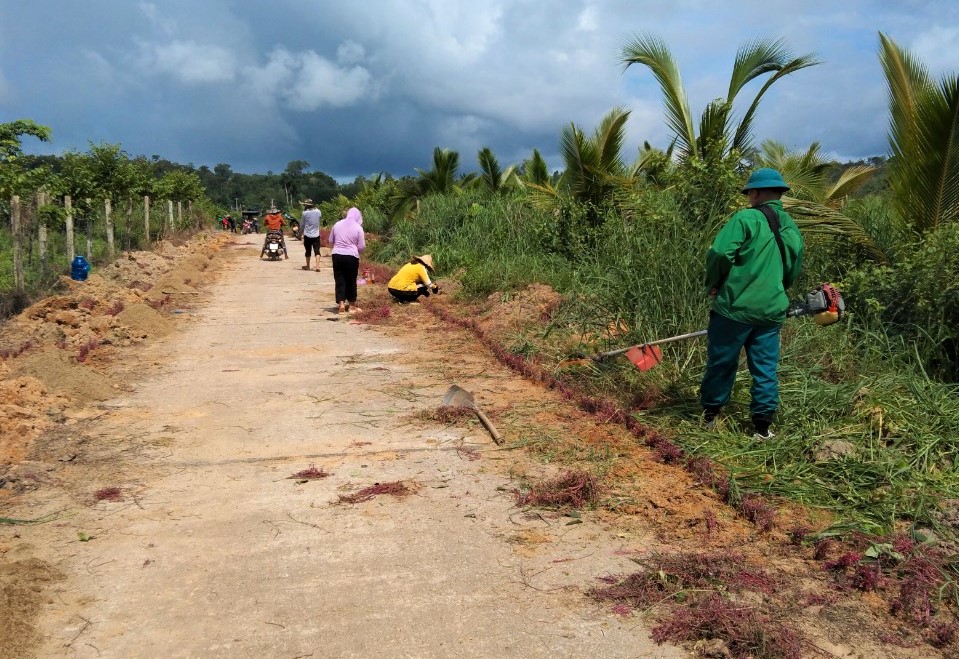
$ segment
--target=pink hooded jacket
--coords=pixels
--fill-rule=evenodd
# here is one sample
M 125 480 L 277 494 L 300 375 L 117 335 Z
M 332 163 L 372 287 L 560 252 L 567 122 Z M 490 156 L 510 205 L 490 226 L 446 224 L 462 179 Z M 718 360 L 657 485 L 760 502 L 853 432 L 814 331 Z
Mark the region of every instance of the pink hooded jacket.
M 365 236 L 362 226 L 363 218 L 361 212 L 355 206 L 348 210 L 346 217 L 335 223 L 330 231 L 328 242 L 332 247 L 331 254 L 347 255 L 359 258 L 359 253 L 365 249 Z

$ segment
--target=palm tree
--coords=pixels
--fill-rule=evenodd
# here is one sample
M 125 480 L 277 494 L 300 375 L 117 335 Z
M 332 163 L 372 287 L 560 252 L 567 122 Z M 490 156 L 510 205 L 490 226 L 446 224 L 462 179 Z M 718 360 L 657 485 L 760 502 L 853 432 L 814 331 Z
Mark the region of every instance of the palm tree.
M 551 179 L 547 164 L 545 160 L 537 149 L 534 149 L 530 158 L 523 162 L 520 179 L 523 184 L 532 183 L 541 186 L 550 185 Z
M 478 152 L 478 159 L 481 170 L 480 175 L 472 180 L 473 187 L 480 188 L 492 193 L 497 194 L 515 187 L 517 183 L 516 166 L 509 166 L 506 170 L 502 170 L 496 158 L 489 147 L 485 147 Z
M 672 157 L 675 141 L 671 143 L 665 151 L 651 146 L 648 141 L 644 141 L 643 145 L 639 150 L 637 158 L 628 170 L 629 179 L 643 179 L 656 186 L 665 186 L 673 174 L 675 169 Z
M 625 136 L 625 125 L 630 113 L 622 108 L 614 108 L 601 121 L 591 136 L 587 136 L 583 130 L 572 123 L 563 130 L 561 140 L 561 150 L 566 168 L 555 187 L 547 181 L 541 184 L 526 180 L 525 184 L 533 193 L 532 202 L 540 208 L 554 208 L 560 197 L 569 198 L 585 206 L 589 223 L 594 225 L 600 223 L 599 209 L 608 201 L 617 199 L 624 191 L 631 189 L 633 182 L 622 159 L 622 148 Z
M 457 178 L 459 156 L 458 152 L 446 148 L 435 147 L 433 153 L 433 168 L 427 171 L 416 169 L 419 177 L 412 179 L 405 179 L 401 181 L 391 199 L 389 216 L 391 220 L 396 219 L 418 206 L 419 202 L 423 197 L 433 194 L 441 194 L 449 192 L 460 192 L 462 185 L 469 183 L 475 175 L 467 175 L 461 178 Z
M 842 172 L 836 181 L 830 181 L 830 173 L 836 163 L 825 158 L 820 152 L 820 144 L 816 141 L 804 152 L 798 153 L 790 152 L 784 144 L 771 140 L 764 140 L 757 158 L 757 164 L 779 170 L 791 187 L 789 195 L 783 198 L 784 207 L 792 216 L 805 236 L 820 236 L 853 242 L 859 245 L 868 257 L 881 262 L 886 261 L 886 255 L 866 229 L 856 221 L 841 212 L 841 207 L 848 195 L 863 185 L 875 173 L 875 168 L 863 166 L 851 167 Z
M 889 140 L 893 155 L 889 163 L 889 179 L 892 192 L 892 205 L 897 214 L 918 232 L 933 229 L 943 223 L 959 219 L 959 76 L 951 74 L 934 83 L 922 62 L 880 32 L 880 60 L 883 67 L 889 92 L 890 122 Z
M 831 173 L 838 164 L 833 160 L 829 160 L 820 153 L 820 142 L 815 142 L 803 153 L 792 152 L 782 143 L 772 140 L 764 140 L 757 158 L 757 164 L 776 169 L 781 172 L 791 188 L 789 196 L 795 199 L 809 201 L 837 209 L 847 197 L 867 182 L 876 173 L 876 168 L 868 166 L 854 166 L 843 170 L 837 180 L 831 181 Z
M 726 97 L 717 99 L 708 104 L 700 119 L 698 136 L 694 128 L 693 120 L 679 70 L 666 43 L 656 36 L 647 34 L 634 37 L 623 47 L 621 60 L 626 69 L 633 64 L 643 64 L 649 68 L 659 83 L 664 97 L 668 124 L 676 136 L 676 142 L 681 159 L 698 158 L 710 162 L 733 151 L 744 152 L 751 146 L 751 126 L 760 101 L 767 90 L 777 81 L 797 71 L 820 63 L 811 53 L 793 58 L 781 40 L 756 39 L 741 46 L 735 60 Z M 733 126 L 732 109 L 735 98 L 747 83 L 766 74 L 770 75 L 755 96 L 738 124 Z

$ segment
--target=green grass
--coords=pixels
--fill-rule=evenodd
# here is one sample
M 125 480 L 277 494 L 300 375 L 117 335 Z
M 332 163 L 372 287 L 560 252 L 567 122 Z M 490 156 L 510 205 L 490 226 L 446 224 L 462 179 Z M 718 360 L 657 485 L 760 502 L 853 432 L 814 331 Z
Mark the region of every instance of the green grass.
M 940 501 L 959 498 L 959 398 L 956 386 L 928 378 L 911 342 L 893 336 L 869 314 L 852 309 L 843 323 L 821 328 L 808 319 L 791 319 L 783 327 L 780 377 L 781 405 L 773 440 L 759 444 L 752 440 L 749 422 L 749 375 L 743 367 L 720 431 L 707 433 L 699 423 L 698 389 L 705 361 L 705 341 L 695 340 L 664 347 L 664 363 L 643 374 L 621 357 L 604 364 L 588 364 L 569 371 L 586 391 L 625 402 L 655 399 L 659 404 L 639 414 L 642 421 L 665 432 L 691 454 L 709 456 L 727 468 L 739 492 L 760 493 L 831 511 L 837 528 L 887 534 L 898 522 L 937 527 Z M 567 298 L 548 326 L 511 339 L 514 349 L 555 363 L 578 353 L 592 353 L 706 328 L 709 306 L 702 284 L 704 255 L 723 217 L 688 218 L 669 192 L 645 192 L 610 214 L 599 230 L 565 222 L 529 207 L 520 199 L 491 199 L 472 194 L 425 199 L 419 220 L 398 222 L 379 257 L 400 262 L 415 253 L 432 252 L 442 275 L 456 274 L 468 296 L 483 297 L 496 290 L 508 294 L 532 282 L 548 283 Z M 835 239 L 808 240 L 805 270 L 793 293 L 796 299 L 818 284 L 854 270 L 862 256 L 845 250 Z M 550 460 L 590 458 L 540 437 L 533 441 L 534 449 Z M 894 229 L 884 230 L 882 208 L 870 206 L 870 230 L 893 242 Z M 628 327 L 626 335 L 612 336 L 607 329 L 620 321 Z M 589 345 L 578 345 L 574 336 L 593 336 Z M 955 529 L 939 526 L 940 534 L 955 535 Z M 604 464 L 609 456 L 595 455 Z

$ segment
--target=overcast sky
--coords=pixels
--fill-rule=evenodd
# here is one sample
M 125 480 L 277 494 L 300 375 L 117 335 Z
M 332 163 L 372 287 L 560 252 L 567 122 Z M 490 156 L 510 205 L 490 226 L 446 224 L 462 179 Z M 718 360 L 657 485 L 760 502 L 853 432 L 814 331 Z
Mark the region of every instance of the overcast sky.
M 783 38 L 794 54 L 815 53 L 824 63 L 779 81 L 766 96 L 754 125 L 757 139 L 773 138 L 799 150 L 818 140 L 825 151 L 843 160 L 887 154 L 887 110 L 884 80 L 877 55 L 880 30 L 919 56 L 936 76 L 959 72 L 959 0 L 407 0 L 0 0 L 0 121 L 28 118 L 53 129 L 49 145 L 27 138 L 23 146 L 30 153 L 60 153 L 69 149 L 87 150 L 89 142 L 119 143 L 131 155 L 154 155 L 197 166 L 229 163 L 238 172 L 281 172 L 291 160 L 300 159 L 343 182 L 384 170 L 398 176 L 429 168 L 435 145 L 459 151 L 462 171 L 475 170 L 477 150 L 488 145 L 503 166 L 521 163 L 537 147 L 554 170 L 562 167 L 558 144 L 562 128 L 572 122 L 591 133 L 601 118 L 616 105 L 630 109 L 626 157 L 631 161 L 643 139 L 664 148 L 669 141 L 659 88 L 648 69 L 635 65 L 624 71 L 618 59 L 627 39 L 647 32 L 664 38 L 677 60 L 695 117 L 711 99 L 725 95 L 735 51 L 743 43 L 760 37 Z M 739 96 L 750 101 L 758 88 L 755 83 Z

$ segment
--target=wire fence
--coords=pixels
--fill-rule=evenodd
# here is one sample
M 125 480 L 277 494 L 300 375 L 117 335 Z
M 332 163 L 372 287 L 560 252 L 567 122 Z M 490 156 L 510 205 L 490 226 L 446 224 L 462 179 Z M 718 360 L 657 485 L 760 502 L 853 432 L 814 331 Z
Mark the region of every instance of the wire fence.
M 29 299 L 51 288 L 61 275 L 69 274 L 71 263 L 77 255 L 82 255 L 94 266 L 112 262 L 120 252 L 147 249 L 154 243 L 186 230 L 200 228 L 206 220 L 191 202 L 150 199 L 149 195 L 136 199 L 128 198 L 115 203 L 112 199 L 75 201 L 68 196 L 58 199 L 50 199 L 42 192 L 28 199 L 13 196 L 9 201 L 9 222 L 0 226 L 0 316 L 14 312 Z

